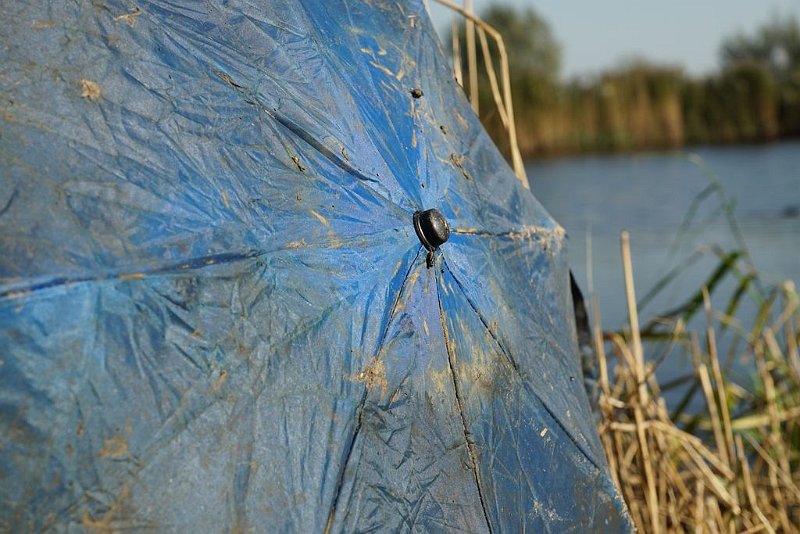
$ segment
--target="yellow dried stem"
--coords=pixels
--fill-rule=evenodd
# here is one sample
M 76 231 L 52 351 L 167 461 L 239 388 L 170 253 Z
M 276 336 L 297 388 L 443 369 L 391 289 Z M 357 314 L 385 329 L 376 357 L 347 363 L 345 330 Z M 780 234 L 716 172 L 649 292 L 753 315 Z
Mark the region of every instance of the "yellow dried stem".
M 467 74 L 469 86 L 469 99 L 475 113 L 479 115 L 479 92 L 478 81 L 477 58 L 475 38 L 475 24 L 470 16 L 465 20 L 465 32 L 467 52 L 467 65 L 468 69 Z M 473 10 L 473 0 L 464 0 L 464 11 L 470 15 L 474 15 Z
M 621 245 L 621 250 L 623 271 L 626 297 L 633 349 L 633 354 L 635 362 L 636 380 L 638 384 L 639 398 L 642 405 L 646 405 L 648 401 L 644 360 L 641 342 L 637 307 L 633 279 L 633 271 L 630 250 L 630 237 L 628 231 L 624 231 L 620 233 Z
M 733 466 L 736 456 L 731 425 L 731 419 L 727 399 L 725 384 L 722 375 L 716 347 L 716 338 L 713 326 L 711 307 L 709 294 L 707 288 L 703 288 L 703 296 L 704 306 L 707 317 L 707 340 L 711 367 L 717 388 L 716 390 L 719 401 L 719 407 L 722 418 L 722 424 L 728 450 L 729 457 Z
M 478 28 L 478 34 L 483 56 L 485 59 L 485 68 L 489 80 L 493 98 L 499 114 L 504 129 L 509 130 L 509 125 L 507 113 L 501 97 L 491 53 L 486 36 L 486 32 L 482 28 Z
M 698 376 L 701 382 L 701 386 L 705 396 L 706 400 L 713 432 L 715 439 L 718 451 L 722 460 L 729 469 L 731 464 L 718 413 L 707 368 L 704 364 L 700 364 L 697 369 Z
M 800 490 L 791 477 L 789 471 L 781 469 L 768 454 L 766 450 L 759 445 L 757 441 L 744 433 L 744 438 L 748 441 L 753 448 L 770 467 L 776 470 L 783 483 L 785 488 L 795 495 L 796 502 L 800 504 Z
M 752 509 L 755 514 L 768 533 L 776 534 L 770 523 L 764 515 L 759 506 L 756 498 L 756 494 L 752 482 L 749 464 L 744 451 L 744 447 L 742 442 L 741 437 L 737 436 L 735 441 L 740 464 L 742 468 L 743 480 L 746 493 Z
M 459 34 L 459 26 L 456 20 L 454 18 L 451 23 L 451 40 L 452 58 L 454 73 L 454 77 L 457 83 L 463 88 L 463 76 L 461 62 L 461 56 Z
M 492 27 L 473 14 L 449 0 L 435 0 L 439 3 L 453 10 L 485 31 L 496 43 L 500 59 L 502 87 L 502 100 L 507 118 L 507 129 L 512 160 L 512 166 L 518 179 L 525 188 L 530 189 L 530 187 L 518 145 L 516 127 L 514 117 L 510 83 L 510 76 L 507 53 L 502 36 Z

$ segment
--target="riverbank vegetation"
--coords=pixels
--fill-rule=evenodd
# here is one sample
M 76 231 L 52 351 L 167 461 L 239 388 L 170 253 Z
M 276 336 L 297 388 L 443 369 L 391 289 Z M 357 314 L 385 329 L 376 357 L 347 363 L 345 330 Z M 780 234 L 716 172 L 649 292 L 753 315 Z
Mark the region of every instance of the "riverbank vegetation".
M 731 36 L 720 45 L 720 71 L 698 78 L 687 75 L 680 67 L 656 64 L 643 60 L 630 60 L 618 68 L 588 78 L 565 81 L 560 78 L 560 48 L 547 23 L 531 9 L 521 12 L 505 6 L 493 6 L 482 14 L 482 19 L 503 35 L 507 51 L 518 144 L 523 157 L 589 152 L 676 148 L 689 144 L 760 142 L 800 135 L 800 24 L 794 16 L 771 20 L 752 33 Z M 509 152 L 508 139 L 501 116 L 497 110 L 481 46 L 477 47 L 476 64 L 479 116 L 502 150 Z M 454 44 L 462 63 L 456 70 L 464 87 L 470 86 L 470 72 L 463 29 L 453 26 L 457 36 L 446 41 Z M 496 43 L 487 41 L 489 52 L 497 58 Z
M 629 327 L 621 332 L 603 332 L 596 312 L 593 334 L 599 365 L 600 433 L 613 478 L 623 495 L 639 532 L 800 532 L 800 357 L 797 350 L 800 327 L 799 296 L 792 281 L 773 287 L 763 287 L 740 253 L 720 254 L 720 266 L 705 285 L 679 309 L 641 325 L 633 287 L 633 272 L 627 233 L 622 236 L 622 258 L 630 318 Z M 681 358 L 692 363 L 684 381 L 689 387 L 685 399 L 695 396 L 702 400 L 702 408 L 689 411 L 687 402 L 669 407 L 662 393 L 675 384 L 659 384 L 655 370 L 667 358 Z M 712 309 L 709 291 L 725 276 L 735 276 L 740 283 L 723 310 Z M 736 315 L 743 299 L 756 299 L 759 310 L 751 324 L 743 324 Z M 736 382 L 728 368 L 733 358 L 746 362 L 753 371 L 746 381 Z M 695 313 L 705 317 L 700 328 L 691 327 Z M 727 337 L 728 354 L 720 354 L 722 337 Z

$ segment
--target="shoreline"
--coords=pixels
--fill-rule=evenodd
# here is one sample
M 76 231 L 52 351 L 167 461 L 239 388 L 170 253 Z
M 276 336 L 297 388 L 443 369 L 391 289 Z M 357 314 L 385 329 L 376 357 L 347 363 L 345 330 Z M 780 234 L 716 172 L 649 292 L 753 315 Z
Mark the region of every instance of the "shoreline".
M 564 159 L 588 157 L 602 157 L 652 155 L 687 154 L 695 150 L 710 149 L 728 149 L 769 147 L 789 143 L 800 143 L 800 136 L 787 136 L 778 138 L 749 141 L 744 141 L 700 143 L 689 143 L 675 146 L 655 145 L 648 147 L 605 149 L 568 150 L 528 152 L 523 151 L 521 155 L 525 163 L 542 163 Z M 506 159 L 510 162 L 505 151 L 501 149 Z

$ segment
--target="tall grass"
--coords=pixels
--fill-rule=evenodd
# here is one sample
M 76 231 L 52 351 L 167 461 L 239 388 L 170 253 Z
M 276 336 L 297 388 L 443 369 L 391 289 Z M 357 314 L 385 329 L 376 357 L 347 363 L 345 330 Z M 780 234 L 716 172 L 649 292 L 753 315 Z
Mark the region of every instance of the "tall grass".
M 733 314 L 756 277 L 743 275 L 725 310 L 713 309 L 708 288 L 701 289 L 699 303 L 693 294 L 679 311 L 641 328 L 633 285 L 633 271 L 627 233 L 622 234 L 622 253 L 630 326 L 622 332 L 602 332 L 597 307 L 594 302 L 594 342 L 600 370 L 600 435 L 614 479 L 626 501 L 639 532 L 800 532 L 800 357 L 797 350 L 800 319 L 798 292 L 792 282 L 757 290 L 759 309 L 751 324 L 742 325 Z M 670 414 L 654 370 L 667 354 L 686 353 L 692 363 L 690 392 L 695 390 L 702 400 L 702 409 L 688 413 L 685 402 Z M 751 383 L 739 384 L 723 372 L 717 342 L 719 334 L 732 332 L 734 356 L 752 363 Z M 688 327 L 691 317 L 686 313 L 705 313 L 704 325 L 695 329 Z M 741 255 L 724 255 L 731 273 L 742 260 Z

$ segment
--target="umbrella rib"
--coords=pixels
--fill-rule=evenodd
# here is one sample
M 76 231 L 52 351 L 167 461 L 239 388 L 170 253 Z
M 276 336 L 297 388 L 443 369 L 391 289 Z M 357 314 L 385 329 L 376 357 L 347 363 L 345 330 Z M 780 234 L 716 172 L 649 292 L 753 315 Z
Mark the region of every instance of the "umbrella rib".
M 472 467 L 473 474 L 483 514 L 489 533 L 492 534 L 493 531 L 486 506 L 486 501 L 482 484 L 475 445 L 470 438 L 470 433 L 468 428 L 464 411 L 464 405 L 456 376 L 454 363 L 455 357 L 453 353 L 448 333 L 444 312 L 438 289 L 439 285 L 437 283 L 437 298 L 442 329 L 445 340 L 445 346 L 457 404 L 460 418 L 464 435 L 465 442 Z M 439 276 L 437 273 L 437 280 Z
M 380 181 L 365 174 L 340 158 L 331 150 L 318 141 L 310 134 L 294 122 L 273 110 L 269 110 L 261 105 L 256 104 L 269 116 L 278 122 L 288 130 L 304 141 L 331 162 L 344 171 L 358 179 L 366 182 L 380 184 Z
M 9 289 L 0 290 L 0 299 L 20 297 L 35 292 L 61 286 L 88 282 L 118 279 L 123 281 L 128 280 L 139 280 L 151 275 L 160 275 L 177 272 L 201 269 L 221 264 L 235 263 L 255 258 L 265 254 L 254 251 L 249 251 L 242 253 L 222 253 L 193 258 L 173 263 L 166 266 L 142 270 L 121 272 L 117 271 L 99 273 L 94 275 L 57 276 L 42 281 L 29 283 L 21 286 L 13 286 Z
M 360 432 L 363 421 L 363 413 L 369 389 L 366 385 L 358 406 L 357 422 L 352 435 L 349 441 L 342 466 L 339 471 L 338 480 L 325 529 L 324 533 L 329 534 L 333 525 L 344 479 L 354 447 L 355 442 Z M 404 276 L 400 287 L 395 298 L 380 339 L 376 353 L 376 359 L 380 357 L 392 321 L 398 309 L 400 300 L 414 266 L 416 265 L 423 247 L 420 245 L 414 258 L 410 263 L 409 267 Z
M 512 366 L 517 375 L 519 376 L 524 387 L 528 391 L 541 403 L 545 410 L 569 439 L 576 447 L 589 461 L 594 467 L 602 472 L 603 470 L 592 455 L 588 453 L 584 446 L 576 439 L 546 402 L 526 381 L 519 368 L 517 361 L 489 325 L 487 321 L 476 305 L 469 296 L 464 287 L 443 258 L 443 262 L 459 289 L 490 335 L 495 341 L 503 354 Z
M 516 361 L 512 354 L 506 349 L 504 343 L 502 343 L 474 302 L 469 296 L 460 281 L 443 258 L 443 264 L 447 267 L 448 271 L 455 281 L 457 285 L 472 309 L 476 314 L 483 325 L 500 348 L 504 355 L 508 360 L 517 374 L 521 376 L 520 370 Z
M 332 163 L 358 180 L 376 185 L 383 185 L 379 179 L 371 177 L 342 159 L 334 152 L 320 142 L 302 127 L 287 117 L 279 113 L 277 109 L 271 109 L 265 106 L 247 93 L 244 87 L 232 79 L 227 73 L 220 71 L 214 71 L 215 74 L 242 95 L 244 102 L 261 111 L 281 125 L 298 138 L 306 143 Z M 372 191 L 389 203 L 394 204 L 386 195 L 373 187 Z
M 244 100 L 248 103 L 255 106 L 260 109 L 268 116 L 311 147 L 326 159 L 346 173 L 360 181 L 372 185 L 368 187 L 372 192 L 396 209 L 400 208 L 391 198 L 374 186 L 385 186 L 380 180 L 369 176 L 340 157 L 333 151 L 314 138 L 313 136 L 300 126 L 274 109 L 270 109 L 257 102 L 249 100 Z
M 270 250 L 260 251 L 254 249 L 244 252 L 231 252 L 207 255 L 174 261 L 165 265 L 141 269 L 134 268 L 111 270 L 94 274 L 51 275 L 43 280 L 41 276 L 38 281 L 18 281 L 4 286 L 0 283 L 0 300 L 17 298 L 27 296 L 32 293 L 61 286 L 91 282 L 100 282 L 108 280 L 118 280 L 123 281 L 140 280 L 147 277 L 187 272 L 264 257 L 277 253 L 297 249 L 307 249 L 321 247 L 337 248 L 350 242 L 364 237 L 382 233 L 401 230 L 401 227 L 390 228 L 373 233 L 360 234 L 329 242 L 315 242 L 307 243 L 303 240 L 290 242 Z

